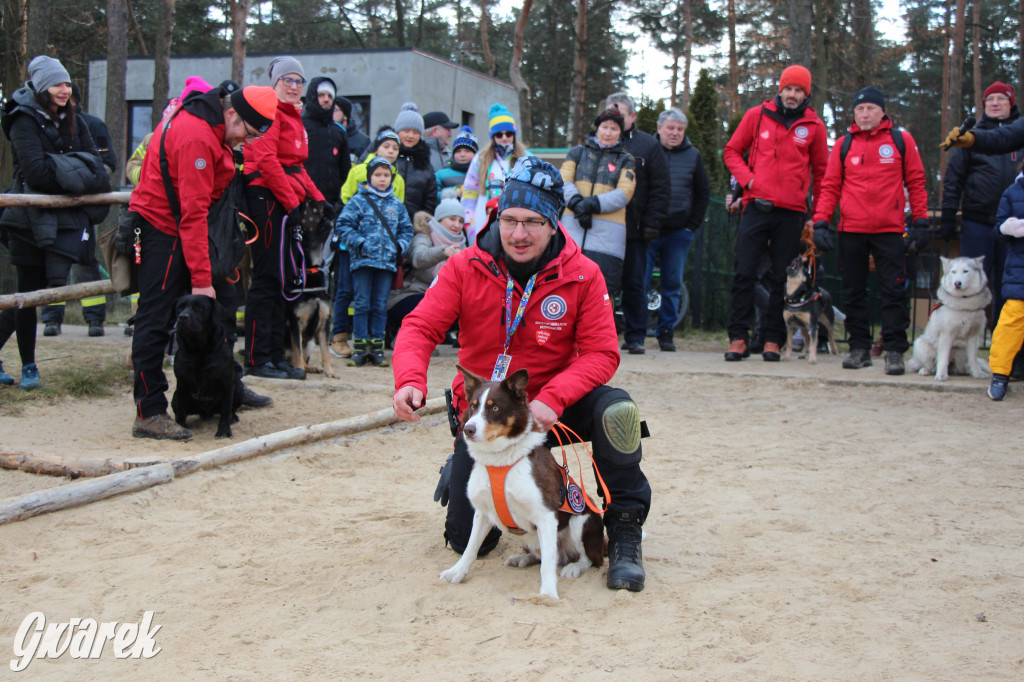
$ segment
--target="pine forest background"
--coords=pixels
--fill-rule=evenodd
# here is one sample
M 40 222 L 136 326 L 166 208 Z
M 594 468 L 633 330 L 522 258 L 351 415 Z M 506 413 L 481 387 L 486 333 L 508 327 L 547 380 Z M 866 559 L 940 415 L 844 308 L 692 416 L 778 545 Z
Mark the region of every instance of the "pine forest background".
M 411 46 L 511 82 L 520 93 L 522 137 L 532 147 L 568 147 L 585 135 L 604 95 L 624 89 L 628 77 L 669 84 L 669 99 L 643 102 L 637 126 L 653 133 L 657 112 L 674 104 L 689 113 L 689 133 L 710 167 L 715 195 L 725 194 L 728 177 L 720 161 L 720 150 L 743 110 L 774 95 L 780 71 L 791 63 L 805 64 L 814 74 L 813 103 L 839 137 L 850 123 L 852 95 L 865 84 L 876 84 L 887 94 L 889 115 L 917 139 L 928 172 L 930 202 L 936 206 L 944 157 L 936 148 L 943 132 L 980 107 L 981 92 L 992 80 L 1021 84 L 1024 0 L 904 0 L 900 6 L 907 30 L 900 40 L 887 39 L 878 29 L 879 3 L 868 0 L 524 0 L 509 11 L 490 0 L 223 0 L 214 2 L 194 0 L 0 0 L 0 91 L 7 96 L 23 83 L 25 66 L 31 57 L 44 52 L 60 59 L 77 82 L 85 85 L 88 59 L 107 56 L 113 81 L 126 56 L 154 55 L 157 65 L 156 92 L 167 92 L 166 61 L 173 54 L 234 53 L 236 79 L 240 79 L 246 51 L 274 52 Z M 643 33 L 673 64 L 641 75 L 626 72 L 631 33 Z M 3 138 L 0 142 L 0 180 L 5 188 L 10 178 L 10 153 Z M 124 121 L 107 120 L 115 139 L 124 139 Z M 114 82 L 108 84 L 108 103 L 124 95 Z M 161 109 L 167 98 L 157 95 L 155 106 Z

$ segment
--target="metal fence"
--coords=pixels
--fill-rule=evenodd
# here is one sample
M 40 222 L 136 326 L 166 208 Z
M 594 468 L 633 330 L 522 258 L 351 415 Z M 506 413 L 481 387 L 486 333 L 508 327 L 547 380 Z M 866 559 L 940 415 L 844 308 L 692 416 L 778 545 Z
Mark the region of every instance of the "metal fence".
M 734 270 L 734 247 L 739 219 L 738 214 L 728 214 L 722 198 L 712 197 L 705 221 L 691 249 L 684 279 L 690 295 L 689 318 L 688 323 L 695 328 L 720 331 L 728 326 L 731 309 L 731 292 Z M 908 260 L 908 299 L 911 310 L 911 336 L 923 329 L 941 273 L 940 254 L 949 256 L 957 251 L 957 244 L 933 239 L 929 249 Z M 824 253 L 823 261 L 826 273 L 824 285 L 832 296 L 834 304 L 841 312 L 844 308 L 837 252 Z M 881 305 L 876 274 L 871 273 L 868 288 L 870 318 L 873 330 L 879 326 Z

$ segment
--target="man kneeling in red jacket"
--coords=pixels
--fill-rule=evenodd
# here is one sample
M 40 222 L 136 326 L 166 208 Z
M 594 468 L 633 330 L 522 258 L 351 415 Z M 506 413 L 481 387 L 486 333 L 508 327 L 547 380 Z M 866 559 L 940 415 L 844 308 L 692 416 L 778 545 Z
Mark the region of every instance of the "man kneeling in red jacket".
M 520 159 L 508 176 L 497 209 L 497 218 L 478 234 L 475 244 L 448 260 L 418 306 L 405 317 L 396 340 L 393 359 L 396 392 L 392 404 L 397 416 L 410 422 L 419 420 L 413 411 L 425 403 L 427 369 L 432 352 L 456 319 L 460 327 L 459 363 L 476 375 L 499 379 L 525 367 L 529 372 L 529 407 L 534 417 L 546 431 L 559 419 L 593 446 L 594 460 L 608 488 L 611 501 L 604 515 L 609 545 L 608 588 L 642 591 L 645 577 L 641 553 L 642 525 L 650 507 L 651 488 L 641 468 L 640 422 L 638 408 L 626 391 L 605 385 L 617 369 L 620 358 L 612 305 L 600 270 L 558 224 L 563 205 L 562 179 L 553 166 L 532 156 Z M 475 513 L 465 493 L 472 465 L 464 439 L 459 437 L 451 463 L 448 510 L 445 537 L 458 553 L 466 549 Z M 461 374 L 452 382 L 459 414 L 467 405 Z M 480 550 L 481 556 L 496 546 L 499 533 L 493 529 Z

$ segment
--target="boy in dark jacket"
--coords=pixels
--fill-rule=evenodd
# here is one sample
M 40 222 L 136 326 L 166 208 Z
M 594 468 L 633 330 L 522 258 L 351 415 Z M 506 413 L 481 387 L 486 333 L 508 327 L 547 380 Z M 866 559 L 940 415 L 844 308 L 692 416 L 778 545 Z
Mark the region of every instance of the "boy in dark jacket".
M 347 364 L 358 367 L 369 361 L 379 367 L 390 366 L 384 355 L 384 336 L 387 314 L 387 304 L 393 278 L 399 266 L 399 257 L 406 251 L 413 236 L 413 227 L 403 204 L 393 195 L 392 180 L 396 170 L 384 157 L 375 157 L 367 165 L 368 182 L 360 187 L 359 191 L 345 206 L 336 222 L 335 233 L 346 246 L 349 254 L 353 288 L 353 322 L 354 350 Z

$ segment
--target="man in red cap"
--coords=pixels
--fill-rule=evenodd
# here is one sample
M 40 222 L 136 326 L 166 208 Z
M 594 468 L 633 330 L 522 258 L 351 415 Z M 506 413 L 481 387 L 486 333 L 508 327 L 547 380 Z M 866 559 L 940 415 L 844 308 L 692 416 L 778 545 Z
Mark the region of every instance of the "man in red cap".
M 1004 190 L 1013 184 L 1024 157 L 1024 148 L 1017 146 L 996 154 L 977 153 L 974 149 L 952 149 L 943 179 L 943 193 L 940 235 L 947 239 L 954 239 L 957 233 L 956 216 L 959 209 L 962 217 L 960 228 L 960 255 L 968 257 L 984 256 L 984 266 L 993 294 L 991 325 L 994 329 L 1003 301 L 1001 291 L 1003 267 L 1006 257 L 1006 245 L 995 237 L 994 226 L 1000 198 Z M 985 90 L 983 95 L 984 111 L 973 131 L 994 130 L 1011 124 L 1020 118 L 1020 112 L 1016 106 L 1013 87 L 996 80 Z
M 249 86 L 243 89 L 229 80 L 206 93 L 194 92 L 183 100 L 179 110 L 158 125 L 142 167 L 140 180 L 132 195 L 129 208 L 137 213 L 136 225 L 139 230 L 141 260 L 137 269 L 140 296 L 132 347 L 136 417 L 132 432 L 133 437 L 180 440 L 191 439 L 192 433 L 167 416 L 167 381 L 163 371 L 164 352 L 168 345 L 176 300 L 185 293 L 198 294 L 219 298 L 231 315 L 230 329 L 234 329 L 233 285 L 225 280 L 212 281 L 207 220 L 211 206 L 219 199 L 236 174 L 232 149 L 245 141 L 261 137 L 272 126 L 277 109 L 277 97 L 271 87 Z M 160 163 L 162 147 L 166 152 L 167 168 L 180 209 L 180 222 L 174 218 Z M 259 407 L 272 402 L 238 384 L 236 390 L 243 390 L 243 404 Z
M 736 240 L 735 275 L 732 290 L 732 312 L 728 332 L 731 344 L 725 355 L 726 361 L 737 361 L 749 356 L 749 328 L 754 319 L 755 299 L 754 293 L 759 262 L 766 250 L 771 259 L 770 292 L 763 359 L 779 362 L 786 333 L 783 318 L 783 297 L 786 267 L 799 252 L 801 231 L 808 208 L 808 197 L 813 176 L 814 195 L 818 193 L 828 159 L 827 129 L 810 106 L 811 74 L 804 66 L 793 65 L 783 71 L 776 97 L 748 110 L 723 151 L 724 162 L 743 189 L 743 207 Z

